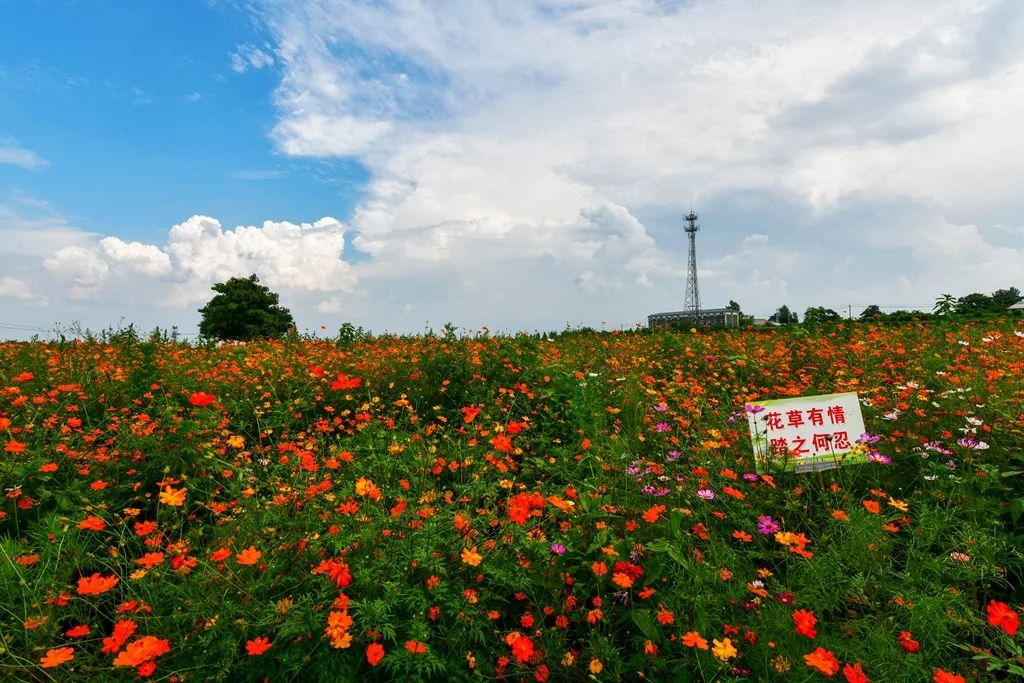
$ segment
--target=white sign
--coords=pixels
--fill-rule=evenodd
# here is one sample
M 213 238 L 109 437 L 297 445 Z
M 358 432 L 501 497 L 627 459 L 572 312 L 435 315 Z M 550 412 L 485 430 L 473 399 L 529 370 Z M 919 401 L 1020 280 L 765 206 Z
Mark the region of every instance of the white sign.
M 747 413 L 756 466 L 758 473 L 777 470 L 816 471 L 834 468 L 840 465 L 866 462 L 866 449 L 854 446 L 865 430 L 857 393 L 850 392 L 835 394 L 764 401 L 753 404 L 747 409 Z

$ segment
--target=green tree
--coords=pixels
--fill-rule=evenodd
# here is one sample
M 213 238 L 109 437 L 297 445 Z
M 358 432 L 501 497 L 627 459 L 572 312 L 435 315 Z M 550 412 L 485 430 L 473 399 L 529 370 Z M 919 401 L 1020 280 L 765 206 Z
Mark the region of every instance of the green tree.
M 990 310 L 992 306 L 992 301 L 989 296 L 981 293 L 973 293 L 963 296 L 957 301 L 956 308 L 957 315 L 975 315 L 984 313 Z
M 957 300 L 953 295 L 946 293 L 937 298 L 932 310 L 936 315 L 945 316 L 949 316 L 956 312 Z
M 234 277 L 225 282 L 216 284 L 211 289 L 217 293 L 200 311 L 202 318 L 199 329 L 202 336 L 214 339 L 240 341 L 261 338 L 272 338 L 282 336 L 296 325 L 289 310 L 279 305 L 279 296 L 261 284 L 254 273 L 249 278 Z
M 837 312 L 832 309 L 828 309 L 824 307 L 819 306 L 817 307 L 810 307 L 805 311 L 804 320 L 804 324 L 816 325 L 838 321 L 842 318 Z
M 791 312 L 787 305 L 782 305 L 773 315 L 769 317 L 769 321 L 776 322 L 781 324 L 798 323 L 798 317 L 795 312 Z
M 870 305 L 862 311 L 858 318 L 861 320 L 871 320 L 883 317 L 883 313 L 878 305 Z
M 733 300 L 730 300 L 727 307 L 730 310 L 738 312 L 742 312 L 740 304 Z
M 1004 313 L 1008 307 L 1020 301 L 1022 297 L 1020 290 L 1014 286 L 1009 288 L 996 290 L 990 297 L 993 305 L 993 312 Z

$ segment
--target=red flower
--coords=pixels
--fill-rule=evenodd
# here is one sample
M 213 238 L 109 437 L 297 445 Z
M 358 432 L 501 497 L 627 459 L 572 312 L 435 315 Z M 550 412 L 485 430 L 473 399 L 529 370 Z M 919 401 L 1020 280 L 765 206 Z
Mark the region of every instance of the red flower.
M 1016 636 L 1020 623 L 1019 615 L 1005 603 L 992 600 L 987 607 L 987 616 L 989 625 L 1000 628 L 1011 636 Z
M 906 652 L 912 654 L 918 652 L 920 649 L 920 643 L 912 638 L 912 634 L 908 631 L 901 631 L 898 637 L 898 642 L 901 648 Z
M 343 373 L 339 372 L 330 387 L 331 390 L 342 391 L 358 388 L 361 384 L 363 378 L 357 377 L 351 377 Z
M 385 648 L 379 643 L 374 642 L 367 646 L 366 653 L 366 657 L 371 666 L 375 666 L 382 660 L 385 655 Z
M 940 668 L 936 670 L 932 680 L 936 683 L 966 683 L 965 678 L 958 674 L 947 672 Z
M 511 643 L 512 653 L 517 662 L 523 663 L 528 662 L 535 652 L 535 648 L 531 639 L 524 635 L 518 635 Z
M 860 663 L 853 664 L 855 665 L 846 664 L 843 669 L 843 673 L 848 683 L 870 683 L 870 680 L 863 671 Z
M 426 652 L 426 648 L 425 644 L 419 641 L 410 640 L 405 643 L 405 649 L 411 653 L 416 654 L 423 654 Z
M 815 626 L 817 621 L 813 611 L 803 610 L 802 609 L 793 611 L 792 617 L 795 624 L 794 629 L 796 633 L 804 636 L 810 639 L 816 638 L 816 631 Z
M 215 401 L 216 397 L 212 394 L 204 392 L 195 392 L 189 399 L 190 404 L 197 407 L 203 407 L 209 405 Z
M 481 409 L 477 407 L 470 406 L 461 408 L 461 410 L 464 416 L 464 423 L 468 424 L 472 422 L 477 416 L 480 413 Z
M 246 649 L 249 656 L 258 656 L 263 654 L 272 647 L 272 646 L 268 638 L 264 637 L 258 637 L 246 642 Z

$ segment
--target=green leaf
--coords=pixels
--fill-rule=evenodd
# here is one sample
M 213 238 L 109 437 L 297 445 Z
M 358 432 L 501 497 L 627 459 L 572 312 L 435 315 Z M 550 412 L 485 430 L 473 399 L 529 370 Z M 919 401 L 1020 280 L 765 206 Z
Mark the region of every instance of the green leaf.
M 660 635 L 654 621 L 651 610 L 633 610 L 631 614 L 632 620 L 644 636 L 651 640 L 656 642 L 660 640 Z
M 1010 513 L 1014 522 L 1017 522 L 1024 514 L 1024 498 L 1016 498 L 1010 502 Z

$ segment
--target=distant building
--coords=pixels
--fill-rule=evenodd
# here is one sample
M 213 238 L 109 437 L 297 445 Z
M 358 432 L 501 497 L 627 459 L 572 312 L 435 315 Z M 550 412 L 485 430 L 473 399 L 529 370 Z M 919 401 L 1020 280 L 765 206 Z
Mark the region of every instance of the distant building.
M 696 316 L 687 311 L 679 311 L 658 313 L 648 315 L 648 327 L 652 329 L 666 326 L 687 324 L 723 326 L 730 327 L 740 327 L 740 312 L 729 308 L 716 308 L 714 309 L 704 309 Z
M 1008 307 L 1007 310 L 1012 313 L 1024 313 L 1024 298 L 1016 303 Z

